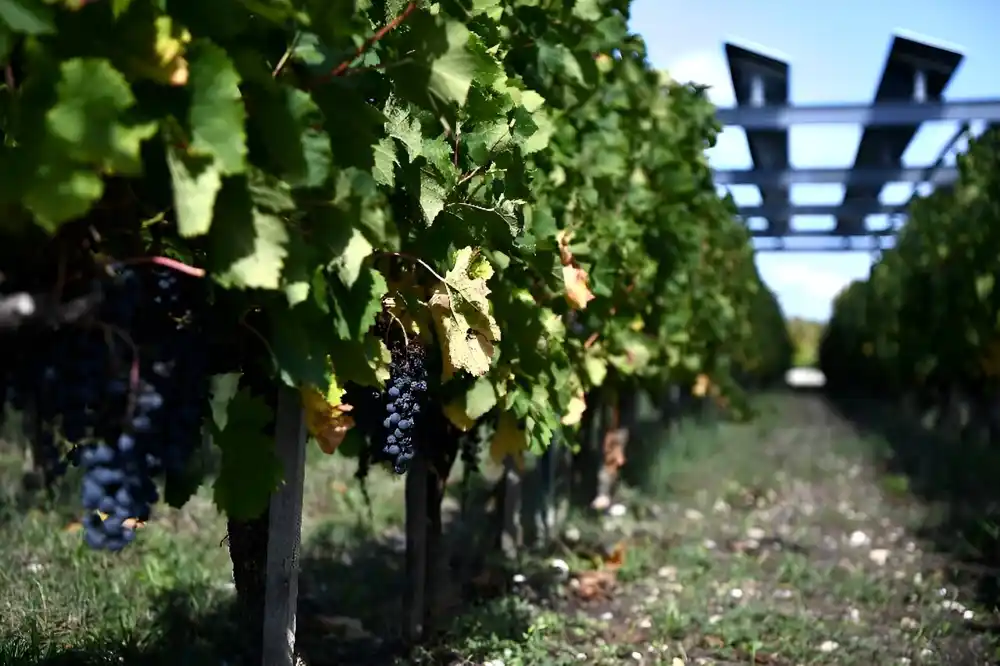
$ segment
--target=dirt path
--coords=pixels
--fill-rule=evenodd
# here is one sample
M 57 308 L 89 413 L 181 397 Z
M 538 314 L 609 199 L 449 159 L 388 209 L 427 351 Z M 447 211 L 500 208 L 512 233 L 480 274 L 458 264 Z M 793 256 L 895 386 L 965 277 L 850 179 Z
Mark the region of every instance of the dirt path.
M 763 416 L 750 425 L 690 426 L 668 437 L 650 427 L 648 465 L 633 442 L 629 454 L 646 475 L 642 490 L 623 495 L 607 516 L 573 521 L 552 553 L 495 569 L 478 581 L 478 603 L 464 603 L 440 644 L 399 659 L 396 654 L 402 574 L 402 483 L 386 474 L 370 475 L 370 515 L 353 480 L 354 467 L 339 456 L 314 456 L 307 476 L 298 640 L 307 666 L 622 666 L 628 664 L 822 666 L 917 664 L 968 666 L 997 663 L 996 614 L 976 604 L 971 590 L 952 585 L 956 563 L 914 536 L 941 515 L 907 494 L 913 485 L 879 472 L 889 447 L 883 439 L 860 435 L 817 395 L 795 394 L 762 399 Z M 233 664 L 241 646 L 235 630 L 230 562 L 224 545 L 225 521 L 215 512 L 208 487 L 181 511 L 163 511 L 130 551 L 113 556 L 87 552 L 66 522 L 76 511 L 0 509 L 0 615 L 8 622 L 0 631 L 0 664 L 7 666 L 141 664 L 152 666 Z M 978 462 L 960 484 L 952 469 L 952 485 L 964 492 L 971 480 L 995 479 Z M 929 458 L 919 456 L 922 467 L 946 467 Z M 896 447 L 916 452 L 908 435 Z M 12 459 L 11 472 L 20 474 L 20 459 Z M 951 448 L 968 460 L 969 449 Z
M 568 527 L 559 557 L 524 565 L 518 595 L 476 609 L 462 624 L 476 627 L 478 634 L 449 647 L 450 659 L 439 651 L 427 662 L 515 666 L 519 664 L 715 664 L 832 665 L 945 664 L 952 666 L 996 663 L 996 643 L 982 628 L 993 624 L 988 611 L 974 607 L 970 594 L 949 584 L 947 558 L 930 552 L 912 536 L 928 515 L 919 503 L 888 488 L 875 469 L 881 442 L 860 435 L 814 394 L 775 397 L 760 423 L 681 433 L 651 474 L 652 493 L 624 498 L 621 516 Z M 564 582 L 547 585 L 569 568 Z M 516 621 L 524 624 L 522 636 L 510 626 Z

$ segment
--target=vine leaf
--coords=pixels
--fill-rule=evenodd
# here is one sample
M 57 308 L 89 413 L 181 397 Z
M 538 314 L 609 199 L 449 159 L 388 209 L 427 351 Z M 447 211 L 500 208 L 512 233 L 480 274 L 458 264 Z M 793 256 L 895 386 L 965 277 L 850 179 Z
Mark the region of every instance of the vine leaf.
M 581 388 L 570 399 L 560 420 L 561 424 L 565 426 L 574 426 L 580 423 L 587 407 L 585 393 Z
M 24 194 L 23 202 L 26 208 L 33 213 L 39 226 L 51 232 L 56 230 L 62 223 L 85 214 L 95 202 L 104 194 L 104 184 L 99 174 L 64 162 L 40 164 L 34 181 Z
M 560 231 L 557 235 L 557 240 L 562 266 L 562 275 L 565 288 L 565 295 L 567 300 L 574 308 L 582 310 L 586 308 L 588 303 L 596 297 L 589 288 L 589 277 L 586 271 L 578 266 L 569 247 L 571 235 L 565 231 Z
M 289 235 L 283 220 L 276 215 L 264 211 L 254 206 L 243 179 L 227 179 L 218 195 L 215 207 L 210 239 L 212 243 L 213 259 L 217 263 L 215 278 L 223 286 L 229 288 L 253 288 L 275 290 L 280 287 L 284 262 L 288 252 Z
M 577 309 L 585 309 L 590 301 L 596 297 L 589 288 L 589 279 L 586 271 L 581 268 L 573 266 L 562 266 L 562 273 L 563 280 L 566 290 L 565 294 L 567 299 L 572 306 Z
M 245 389 L 241 389 L 231 400 L 226 410 L 226 424 L 224 428 L 213 427 L 214 440 L 222 453 L 219 473 L 214 483 L 213 497 L 218 508 L 229 516 L 238 520 L 249 520 L 260 516 L 267 507 L 271 495 L 280 485 L 283 475 L 281 465 L 276 453 L 273 437 L 266 435 L 267 427 L 274 417 L 273 411 L 264 401 L 249 394 Z
M 465 394 L 445 405 L 443 411 L 446 417 L 458 428 L 464 432 L 468 432 L 475 425 L 478 420 L 497 405 L 497 393 L 491 381 L 484 377 L 477 380 Z
M 191 91 L 189 118 L 192 133 L 191 152 L 210 156 L 217 160 L 219 171 L 227 176 L 245 172 L 247 150 L 245 120 L 245 111 L 239 86 L 240 77 L 233 63 L 222 48 L 206 40 L 195 42 L 189 50 L 189 87 Z
M 310 385 L 300 387 L 305 419 L 308 431 L 317 441 L 321 450 L 328 455 L 333 454 L 344 440 L 348 432 L 355 424 L 349 413 L 354 407 L 342 403 L 343 391 L 337 384 L 336 377 L 331 375 L 330 385 L 325 394 L 315 387 Z
M 464 106 L 479 63 L 469 48 L 470 32 L 466 26 L 457 21 L 442 19 L 421 11 L 414 14 L 407 22 L 410 29 L 407 33 L 404 48 L 417 54 L 416 58 L 391 70 L 394 84 L 406 97 L 430 110 L 440 112 L 442 104 Z
M 490 457 L 496 464 L 502 464 L 509 456 L 518 470 L 523 472 L 524 466 L 524 452 L 528 447 L 526 432 L 519 427 L 517 418 L 510 412 L 503 412 L 498 419 L 498 424 L 490 445 Z
M 37 36 L 55 33 L 55 28 L 52 17 L 51 9 L 39 0 L 0 0 L 0 17 L 13 32 Z
M 57 87 L 58 103 L 47 113 L 47 125 L 52 136 L 66 144 L 68 155 L 76 161 L 96 166 L 100 171 L 136 175 L 142 171 L 140 144 L 158 130 L 157 122 L 134 124 L 126 122 L 126 112 L 134 106 L 136 100 L 125 77 L 108 60 L 89 58 L 76 58 L 62 64 L 61 79 Z
M 222 186 L 222 177 L 216 161 L 206 158 L 194 158 L 181 151 L 177 146 L 169 145 L 166 151 L 167 166 L 171 176 L 176 220 L 179 234 L 183 237 L 191 237 L 203 235 L 210 230 L 213 218 L 213 210 L 217 195 Z
M 491 366 L 496 344 L 501 336 L 500 328 L 490 312 L 488 279 L 493 276 L 493 270 L 488 261 L 468 246 L 456 252 L 455 265 L 444 276 L 444 281 L 435 286 L 429 302 L 433 319 L 444 351 L 443 379 L 453 377 L 457 370 L 464 370 L 475 377 L 484 376 Z

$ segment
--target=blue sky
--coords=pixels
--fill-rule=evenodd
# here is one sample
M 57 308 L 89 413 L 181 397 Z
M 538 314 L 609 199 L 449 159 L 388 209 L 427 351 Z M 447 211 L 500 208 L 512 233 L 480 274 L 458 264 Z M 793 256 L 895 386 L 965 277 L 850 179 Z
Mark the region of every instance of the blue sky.
M 791 63 L 790 88 L 792 103 L 868 103 L 872 100 L 893 33 L 901 31 L 960 51 L 966 56 L 945 92 L 945 99 L 1000 98 L 1000 30 L 1000 0 L 842 0 L 820 3 L 791 0 L 701 0 L 691 3 L 674 0 L 636 0 L 632 6 L 631 28 L 645 38 L 652 66 L 668 70 L 675 79 L 712 85 L 711 99 L 725 108 L 735 104 L 722 44 L 727 40 L 783 59 Z M 832 297 L 851 280 L 868 275 L 872 256 L 867 252 L 758 253 L 758 265 L 765 280 L 777 292 L 787 315 L 827 319 Z M 847 167 L 852 163 L 862 128 L 848 125 L 812 125 L 790 129 L 790 161 L 793 167 Z M 904 155 L 904 166 L 923 166 L 933 162 L 956 128 L 955 123 L 925 123 Z M 751 164 L 742 129 L 726 128 L 709 154 L 712 166 L 719 169 L 750 168 Z M 839 204 L 844 190 L 840 185 L 795 185 L 791 192 L 792 202 L 803 204 Z M 882 192 L 882 203 L 901 203 L 910 197 L 911 185 L 890 183 Z M 731 189 L 738 205 L 759 205 L 759 194 L 755 186 L 736 186 Z M 792 220 L 793 228 L 821 228 L 832 225 L 832 220 L 814 216 Z M 813 247 L 814 239 L 802 239 L 799 246 Z M 870 220 L 873 226 L 886 224 L 877 218 Z

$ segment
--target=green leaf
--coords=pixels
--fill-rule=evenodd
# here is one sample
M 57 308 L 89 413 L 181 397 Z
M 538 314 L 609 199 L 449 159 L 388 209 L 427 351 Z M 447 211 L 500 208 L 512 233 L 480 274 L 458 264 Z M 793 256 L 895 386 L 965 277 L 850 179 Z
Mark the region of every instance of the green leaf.
M 483 416 L 497 405 L 497 395 L 490 379 L 486 377 L 480 377 L 472 386 L 462 398 L 461 403 L 464 408 L 465 414 L 473 421 L 477 420 Z
M 395 186 L 395 167 L 398 163 L 396 155 L 396 146 L 393 138 L 387 137 L 379 141 L 374 148 L 374 166 L 372 172 L 376 182 L 381 185 L 391 188 Z
M 347 340 L 362 339 L 375 322 L 375 316 L 382 310 L 382 300 L 389 289 L 383 275 L 369 266 L 361 270 L 357 279 L 351 286 L 332 284 L 331 289 L 335 297 L 336 309 L 334 320 L 336 334 L 339 338 Z
M 104 183 L 100 176 L 92 171 L 74 167 L 65 164 L 44 164 L 40 166 L 29 188 L 23 195 L 23 202 L 26 208 L 34 214 L 37 222 L 44 229 L 52 233 L 63 223 L 82 216 L 88 212 L 93 204 L 104 194 Z
M 463 24 L 457 21 L 434 17 L 424 12 L 417 12 L 408 21 L 410 28 L 406 48 L 413 51 L 410 61 L 393 68 L 389 72 L 397 88 L 412 101 L 436 112 L 444 112 L 444 107 L 451 104 L 464 105 L 478 66 L 477 60 L 469 49 L 470 32 Z
M 140 151 L 141 142 L 153 135 L 158 129 L 158 123 L 133 124 L 127 120 L 126 112 L 134 106 L 135 100 L 130 87 L 124 76 L 108 60 L 89 58 L 75 58 L 62 63 L 60 80 L 56 87 L 58 102 L 46 115 L 47 126 L 52 138 L 65 143 L 65 153 L 74 160 L 93 165 L 103 172 L 135 175 L 141 172 L 142 166 Z
M 258 209 L 251 202 L 244 178 L 232 178 L 225 181 L 216 201 L 213 225 L 209 236 L 214 277 L 218 283 L 227 288 L 278 289 L 281 284 L 282 273 L 289 237 L 284 221 L 277 216 Z
M 434 174 L 422 169 L 420 174 L 419 189 L 420 187 L 419 203 L 425 219 L 426 226 L 431 226 L 440 212 L 444 209 L 447 197 L 447 193 Z
M 352 288 L 359 279 L 366 260 L 372 253 L 374 249 L 372 245 L 358 229 L 351 229 L 349 238 L 341 253 L 331 263 L 331 267 L 335 269 L 342 283 L 348 288 Z
M 586 21 L 600 21 L 603 17 L 603 12 L 600 4 L 600 0 L 576 0 L 573 10 L 573 15 Z
M 408 158 L 411 162 L 417 159 L 423 152 L 423 135 L 419 121 L 411 116 L 405 108 L 397 104 L 391 97 L 387 102 L 384 114 L 387 119 L 386 128 L 389 135 L 403 144 L 406 149 Z
M 468 49 L 469 31 L 464 25 L 456 21 L 446 21 L 444 28 L 444 41 L 436 43 L 439 55 L 431 63 L 428 84 L 429 92 L 446 102 L 454 102 L 460 105 L 464 104 L 475 73 L 476 63 Z
M 255 141 L 259 142 L 268 159 L 267 167 L 269 171 L 283 177 L 291 186 L 313 188 L 322 186 L 330 176 L 333 158 L 329 135 L 322 128 L 324 121 L 322 112 L 308 93 L 290 86 L 276 85 L 268 89 L 258 89 L 257 94 L 250 97 L 254 112 L 248 119 L 248 128 Z
M 233 63 L 222 48 L 206 40 L 194 44 L 190 50 L 190 72 L 189 85 L 191 92 L 189 119 L 192 135 L 190 151 L 213 157 L 219 161 L 219 171 L 226 176 L 245 172 L 247 151 L 245 125 L 245 112 L 239 87 L 240 77 Z
M 305 303 L 294 309 L 276 312 L 273 320 L 270 344 L 283 382 L 291 386 L 310 384 L 317 386 L 325 386 L 327 382 L 327 367 L 326 360 L 330 340 L 333 335 L 328 316 L 319 309 Z
M 15 32 L 35 36 L 53 34 L 55 30 L 51 9 L 39 0 L 0 0 L 0 18 Z
M 282 467 L 275 450 L 274 437 L 266 434 L 273 422 L 274 416 L 273 410 L 262 400 L 249 394 L 245 389 L 240 389 L 228 405 L 225 428 L 215 428 L 213 439 L 222 452 L 219 472 L 214 484 L 213 497 L 216 505 L 228 516 L 238 520 L 251 520 L 261 515 L 268 507 L 271 495 L 279 486 L 283 477 Z
M 214 426 L 222 431 L 226 428 L 228 416 L 228 406 L 237 393 L 241 373 L 229 373 L 211 376 L 210 403 Z
M 206 234 L 211 229 L 216 198 L 222 186 L 222 177 L 216 160 L 203 157 L 192 157 L 174 146 L 168 145 L 166 151 L 167 165 L 171 176 L 174 202 L 178 231 L 182 237 L 192 237 Z

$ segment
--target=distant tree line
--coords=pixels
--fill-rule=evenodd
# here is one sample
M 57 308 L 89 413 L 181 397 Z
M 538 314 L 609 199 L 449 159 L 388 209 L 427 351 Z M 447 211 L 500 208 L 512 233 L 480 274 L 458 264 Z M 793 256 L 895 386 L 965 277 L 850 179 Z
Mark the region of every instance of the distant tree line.
M 819 344 L 825 328 L 825 322 L 811 320 L 793 316 L 786 321 L 787 328 L 794 348 L 793 363 L 796 367 L 806 367 L 816 365 Z

